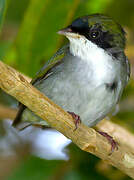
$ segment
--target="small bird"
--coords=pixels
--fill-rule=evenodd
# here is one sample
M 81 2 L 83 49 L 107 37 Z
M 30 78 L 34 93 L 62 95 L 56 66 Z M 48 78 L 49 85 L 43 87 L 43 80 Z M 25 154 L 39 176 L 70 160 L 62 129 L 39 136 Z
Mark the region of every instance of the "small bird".
M 72 24 L 58 32 L 60 34 L 66 36 L 70 43 L 61 48 L 57 52 L 44 66 L 37 74 L 35 78 L 31 82 L 33 86 L 34 86 L 54 102 L 72 115 L 75 120 L 76 129 L 81 120 L 86 126 L 90 127 L 95 125 L 107 115 L 116 105 L 118 103 L 124 89 L 127 84 L 130 77 L 130 67 L 129 62 L 124 52 L 126 38 L 125 37 L 125 32 L 122 27 L 111 18 L 102 14 L 92 14 L 94 15 L 89 15 L 78 18 L 72 22 Z M 33 112 L 21 104 L 17 115 L 13 123 L 13 126 L 17 126 L 21 120 L 21 122 L 28 122 L 33 125 L 35 124 L 48 125 L 45 121 L 33 114 Z M 112 146 L 112 152 L 117 145 L 113 138 L 106 133 L 102 132 L 98 132 L 108 139 Z

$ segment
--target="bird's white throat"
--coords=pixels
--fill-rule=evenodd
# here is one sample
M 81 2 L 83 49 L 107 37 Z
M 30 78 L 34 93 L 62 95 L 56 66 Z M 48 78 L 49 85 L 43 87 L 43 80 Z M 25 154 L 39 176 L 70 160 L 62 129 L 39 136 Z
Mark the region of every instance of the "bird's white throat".
M 105 50 L 99 47 L 95 44 L 88 40 L 83 36 L 78 37 L 80 38 L 76 38 L 70 37 L 68 35 L 67 39 L 68 38 L 70 42 L 70 51 L 72 54 L 72 55 L 80 57 L 82 60 L 86 60 L 88 61 L 92 59 L 94 60 L 92 61 L 98 61 L 98 59 L 102 60 L 103 58 L 103 60 L 109 58 L 109 56 Z
M 112 79 L 114 78 L 112 75 L 114 70 L 115 64 L 115 60 L 114 62 L 112 56 L 107 53 L 103 48 L 101 48 L 92 42 L 88 40 L 83 36 L 81 36 L 78 38 L 73 38 L 68 36 L 67 38 L 69 39 L 70 43 L 70 50 L 71 54 L 78 57 L 82 60 L 86 62 L 87 66 L 88 64 L 90 68 L 94 73 L 94 77 L 97 81 L 100 80 L 100 81 L 102 80 L 107 82 L 108 79 Z

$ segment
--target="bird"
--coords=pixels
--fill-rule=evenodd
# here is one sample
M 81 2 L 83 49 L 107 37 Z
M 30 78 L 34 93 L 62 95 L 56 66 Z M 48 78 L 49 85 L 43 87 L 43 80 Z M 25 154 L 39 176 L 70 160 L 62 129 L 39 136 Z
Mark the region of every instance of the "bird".
M 130 65 L 124 51 L 126 42 L 125 32 L 121 25 L 107 15 L 101 14 L 92 14 L 77 18 L 68 26 L 58 31 L 59 34 L 65 36 L 69 41 L 69 43 L 60 48 L 45 64 L 30 83 L 43 93 L 54 102 L 66 111 L 71 114 L 75 121 L 76 130 L 80 122 L 89 127 L 95 126 L 100 121 L 108 115 L 119 102 L 124 89 L 128 83 L 130 76 Z M 12 125 L 16 127 L 22 122 L 27 122 L 33 125 L 35 124 L 49 126 L 46 122 L 40 118 L 22 104 L 20 104 L 18 113 Z M 97 131 L 102 135 L 106 137 L 111 144 L 112 152 L 117 146 L 117 144 L 111 136 L 104 132 Z

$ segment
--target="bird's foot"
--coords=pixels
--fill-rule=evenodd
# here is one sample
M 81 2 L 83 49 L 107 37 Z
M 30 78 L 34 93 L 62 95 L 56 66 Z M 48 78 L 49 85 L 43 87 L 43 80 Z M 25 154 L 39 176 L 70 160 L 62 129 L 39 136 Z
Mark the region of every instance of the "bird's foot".
M 78 128 L 78 124 L 82 123 L 81 122 L 80 116 L 74 113 L 75 112 L 69 112 L 68 110 L 68 113 L 72 116 L 75 121 L 75 127 L 74 131 Z
M 114 140 L 112 136 L 109 135 L 105 132 L 97 131 L 98 133 L 105 137 L 106 137 L 106 138 L 111 145 L 111 152 L 108 154 L 110 155 L 115 151 L 113 150 L 118 150 L 118 143 Z
M 44 130 L 45 129 L 51 129 L 51 127 L 46 125 L 34 124 L 31 123 L 26 125 L 23 127 L 17 129 L 20 131 L 22 131 L 27 128 L 31 126 L 34 127 L 40 128 Z

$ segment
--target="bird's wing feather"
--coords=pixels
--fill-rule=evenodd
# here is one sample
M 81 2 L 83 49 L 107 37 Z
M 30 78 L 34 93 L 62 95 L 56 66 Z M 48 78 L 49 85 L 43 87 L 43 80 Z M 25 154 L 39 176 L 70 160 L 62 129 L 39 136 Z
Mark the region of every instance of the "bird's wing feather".
M 130 78 L 130 72 L 131 74 L 130 65 L 128 58 L 126 56 L 126 61 L 127 73 L 127 80 L 126 85 L 127 85 Z
M 51 69 L 52 68 L 61 62 L 62 62 L 62 60 L 66 54 L 69 48 L 69 45 L 65 45 L 63 48 L 59 49 L 55 55 L 49 60 L 47 62 L 40 70 L 36 75 L 34 79 L 33 77 L 33 80 L 30 82 L 33 86 L 37 84 L 36 83 L 42 79 L 44 79 L 50 75 L 52 74 L 50 73 L 49 75 L 49 72 Z M 26 106 L 20 103 L 19 105 L 19 109 L 15 119 L 14 120 L 12 125 L 15 127 L 18 125 L 21 120 L 21 118 L 22 114 L 26 107 Z
M 35 77 L 31 82 L 32 85 L 34 85 L 37 81 L 42 79 L 46 77 L 48 74 L 49 70 L 55 66 L 56 65 L 60 63 L 64 57 L 69 47 L 68 45 L 65 46 L 57 51 L 56 53 L 51 59 L 47 61 L 45 65 L 41 68 L 39 72 L 38 71 Z

